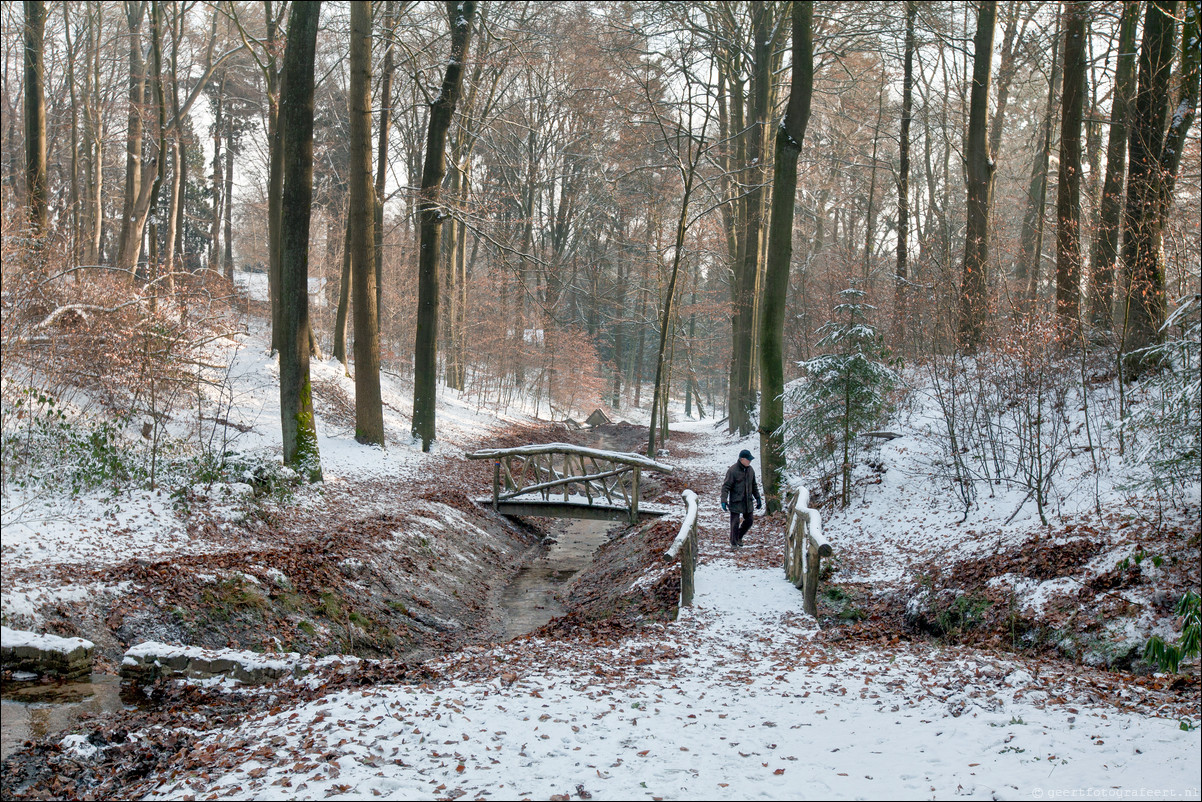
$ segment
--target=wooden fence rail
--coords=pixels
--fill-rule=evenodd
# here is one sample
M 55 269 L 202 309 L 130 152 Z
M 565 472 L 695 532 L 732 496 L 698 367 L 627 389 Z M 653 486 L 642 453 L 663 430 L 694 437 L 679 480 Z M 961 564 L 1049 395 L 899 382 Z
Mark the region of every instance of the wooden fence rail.
M 784 562 L 785 576 L 803 591 L 803 608 L 809 615 L 816 615 L 816 597 L 821 559 L 831 557 L 832 547 L 823 534 L 820 512 L 809 507 L 809 490 L 803 486 L 797 484 L 790 493 L 787 508 L 787 517 Z
M 680 607 L 691 606 L 695 592 L 694 576 L 698 554 L 698 498 L 692 490 L 686 489 L 681 493 L 686 506 L 686 513 L 679 532 L 666 553 L 670 559 L 679 559 L 681 563 L 681 584 Z

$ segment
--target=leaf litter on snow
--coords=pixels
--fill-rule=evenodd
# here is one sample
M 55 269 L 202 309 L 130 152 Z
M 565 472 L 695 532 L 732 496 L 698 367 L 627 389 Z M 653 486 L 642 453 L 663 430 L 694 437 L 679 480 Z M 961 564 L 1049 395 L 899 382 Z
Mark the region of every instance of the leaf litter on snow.
M 755 443 L 692 429 L 670 443 L 691 486 L 703 491 L 697 604 L 677 620 L 590 618 L 612 601 L 597 587 L 631 555 L 612 548 L 599 563 L 592 586 L 576 588 L 579 612 L 505 645 L 474 645 L 413 665 L 384 660 L 267 689 L 160 685 L 164 708 L 150 717 L 130 714 L 124 741 L 99 744 L 88 770 L 109 766 L 112 790 L 147 796 L 258 797 L 287 791 L 291 796 L 401 797 L 509 795 L 571 798 L 791 797 L 799 775 L 825 796 L 1022 795 L 1043 786 L 1051 768 L 1064 787 L 1151 781 L 1184 788 L 1198 776 L 1198 730 L 1180 730 L 1179 717 L 1196 723 L 1196 705 L 1165 677 L 1135 678 L 1066 663 L 1049 655 L 1025 655 L 919 638 L 895 620 L 873 585 L 897 585 L 942 555 L 938 532 L 906 537 L 923 516 L 913 509 L 889 524 L 880 512 L 832 516 L 840 555 L 847 554 L 847 577 L 834 576 L 835 585 L 859 577 L 869 618 L 855 626 L 818 628 L 781 572 L 780 519 L 761 518 L 738 553 L 727 549 L 725 515 L 716 509 L 716 483 L 738 449 Z M 1087 564 L 1085 544 L 1105 536 L 1083 528 L 1062 531 L 1064 550 L 1047 549 L 1040 564 L 1009 548 L 982 554 L 996 535 L 979 522 L 957 529 L 941 520 L 933 529 L 959 537 L 948 580 L 986 582 L 999 576 L 1044 582 Z M 329 532 L 307 546 L 351 558 L 365 530 L 328 528 L 320 504 L 291 513 L 304 530 Z M 487 479 L 474 467 L 450 463 L 447 489 L 426 490 L 422 501 L 444 505 L 443 521 L 472 505 L 467 489 Z M 289 577 L 309 569 L 297 552 L 219 558 L 217 570 L 249 570 L 282 562 Z M 394 487 L 381 480 L 367 506 L 383 517 L 395 508 Z M 651 578 L 633 601 L 650 609 L 666 583 Z M 1095 569 L 1105 590 L 1122 590 L 1131 578 Z M 328 501 L 356 502 L 352 486 L 333 481 Z M 384 517 L 379 530 L 396 531 L 421 522 Z M 146 768 L 144 780 L 117 769 L 121 762 Z M 168 565 L 152 564 L 144 577 L 173 576 Z M 208 536 L 220 539 L 225 531 L 216 523 Z M 46 744 L 46 761 L 63 757 Z M 1001 545 L 1023 543 L 1012 531 Z

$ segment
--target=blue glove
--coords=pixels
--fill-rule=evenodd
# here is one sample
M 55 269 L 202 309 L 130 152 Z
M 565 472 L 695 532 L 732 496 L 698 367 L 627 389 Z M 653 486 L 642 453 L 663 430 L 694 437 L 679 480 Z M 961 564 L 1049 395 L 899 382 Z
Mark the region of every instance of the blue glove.
M 762 508 L 762 501 L 758 499 L 756 501 L 756 509 L 758 510 Z
M 721 507 L 724 512 L 728 511 L 728 506 L 726 502 L 721 502 Z

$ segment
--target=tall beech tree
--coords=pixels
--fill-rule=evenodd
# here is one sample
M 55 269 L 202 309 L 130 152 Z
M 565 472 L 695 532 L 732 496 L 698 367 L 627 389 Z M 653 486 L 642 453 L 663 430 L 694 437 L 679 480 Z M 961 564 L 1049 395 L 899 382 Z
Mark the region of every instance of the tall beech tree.
M 1160 341 L 1166 311 L 1164 261 L 1161 243 L 1186 134 L 1196 112 L 1199 89 L 1199 9 L 1197 0 L 1189 0 L 1185 5 L 1178 101 L 1166 128 L 1170 97 L 1170 76 L 1176 43 L 1175 32 L 1177 0 L 1151 0 L 1147 6 L 1139 62 L 1139 74 L 1129 146 L 1129 171 L 1127 205 L 1127 228 L 1123 262 L 1126 273 L 1124 344 L 1129 369 L 1137 373 L 1150 366 L 1141 349 Z
M 376 212 L 375 188 L 372 182 L 371 101 L 371 5 L 369 0 L 355 0 L 351 3 L 349 120 L 350 126 L 349 239 L 345 246 L 350 251 L 354 316 L 356 440 L 363 443 L 384 444 L 385 439 L 380 382 L 380 347 L 377 302 L 376 242 L 374 233 Z
M 264 61 L 264 71 L 267 85 L 269 161 L 268 170 L 268 232 L 269 244 L 268 277 L 272 327 L 272 351 L 279 351 L 282 326 L 280 319 L 280 285 L 281 219 L 280 207 L 282 199 L 283 173 L 282 150 L 279 146 L 279 127 L 280 69 L 277 65 L 276 51 L 278 46 L 279 21 L 283 18 L 288 2 L 281 3 L 273 15 L 273 0 L 265 0 L 263 4 L 265 17 L 267 46 Z
M 1067 4 L 1064 16 L 1065 41 L 1062 98 L 1062 116 L 1058 176 L 1057 227 L 1056 311 L 1061 324 L 1067 328 L 1074 328 L 1079 321 L 1082 261 L 1080 224 L 1081 212 L 1082 121 L 1085 97 L 1086 63 L 1086 41 L 1088 34 L 1088 3 L 1084 0 L 1075 0 Z
M 917 0 L 905 0 L 905 28 L 902 99 L 899 144 L 899 164 L 897 174 L 898 210 L 894 302 L 897 332 L 904 329 L 907 312 L 907 284 L 909 280 L 908 251 L 909 225 L 909 198 L 911 130 L 913 103 L 913 73 L 915 46 L 915 21 L 917 14 Z
M 760 427 L 761 471 L 769 514 L 780 507 L 782 495 L 781 470 L 785 463 L 783 436 L 780 430 L 783 423 L 784 361 L 783 334 L 792 250 L 793 222 L 797 183 L 797 165 L 810 115 L 814 76 L 812 23 L 813 19 L 813 2 L 796 0 L 792 12 L 792 86 L 784 117 L 776 132 L 774 173 L 760 333 L 761 419 Z
M 412 435 L 421 439 L 423 451 L 429 451 L 436 435 L 437 354 L 439 296 L 439 266 L 442 230 L 441 186 L 446 173 L 446 145 L 448 133 L 462 88 L 464 68 L 470 42 L 471 28 L 476 9 L 475 0 L 447 0 L 445 4 L 451 31 L 450 53 L 439 94 L 430 104 L 426 147 L 417 213 L 419 229 L 418 280 L 418 301 L 415 345 Z
M 1106 170 L 1091 260 L 1090 320 L 1094 326 L 1109 330 L 1113 326 L 1112 308 L 1114 297 L 1114 282 L 1123 209 L 1123 187 L 1126 170 L 1126 154 L 1129 132 L 1129 111 L 1135 90 L 1136 32 L 1139 14 L 1139 0 L 1124 0 L 1119 33 L 1112 104 L 1106 154 Z
M 322 479 L 313 408 L 309 363 L 308 257 L 313 167 L 314 67 L 320 2 L 300 2 L 292 4 L 281 79 L 280 129 L 276 145 L 282 149 L 283 176 L 280 231 L 281 346 L 279 352 L 281 414 L 284 462 L 314 481 Z
M 970 349 L 981 345 L 988 306 L 989 220 L 995 165 L 989 150 L 988 138 L 988 117 L 994 31 L 996 18 L 996 0 L 982 0 L 978 9 L 968 127 L 965 144 L 965 168 L 967 188 L 967 216 L 965 250 L 961 286 L 959 331 L 962 343 Z
M 1036 296 L 1041 278 L 1044 217 L 1047 195 L 1047 175 L 1055 125 L 1055 112 L 1059 90 L 1061 62 L 1060 53 L 1060 15 L 1058 9 L 1056 26 L 1052 38 L 1050 55 L 1051 67 L 1042 130 L 1032 163 L 1027 193 L 1027 202 L 1020 236 L 1019 253 L 1016 265 L 1016 277 L 1026 290 L 1026 294 L 1032 299 Z
M 44 35 L 46 18 L 45 3 L 41 0 L 28 0 L 24 3 L 25 23 L 24 52 L 25 90 L 24 98 L 25 126 L 25 169 L 29 218 L 36 238 L 47 233 L 48 225 L 46 119 L 44 57 Z
M 396 12 L 394 0 L 386 0 L 383 9 L 384 21 L 382 35 L 385 40 L 385 46 L 380 81 L 380 119 L 377 136 L 378 140 L 374 192 L 374 266 L 376 293 L 376 319 L 377 330 L 383 311 L 383 237 L 384 221 L 383 214 L 389 158 L 389 146 L 392 117 L 392 87 L 395 68 L 394 57 L 395 33 L 399 16 Z
M 789 26 L 780 23 L 784 4 L 753 0 L 748 3 L 705 3 L 699 8 L 705 19 L 699 33 L 707 38 L 714 53 L 720 141 L 724 147 L 719 159 L 721 192 L 725 202 L 720 208 L 730 270 L 731 326 L 731 353 L 728 392 L 728 428 L 731 433 L 750 434 L 753 428 L 757 332 L 756 325 L 763 264 L 764 234 L 769 186 L 769 127 L 776 103 L 775 79 Z
M 121 230 L 118 248 L 117 266 L 133 273 L 141 246 L 141 228 L 135 229 L 137 202 L 140 194 L 149 190 L 149 181 L 144 182 L 143 153 L 144 108 L 146 99 L 146 69 L 142 41 L 142 28 L 147 4 L 146 0 L 132 0 L 124 4 L 129 43 L 128 48 L 129 84 L 126 142 L 126 162 L 124 202 L 121 219 Z M 145 173 L 147 180 L 151 174 Z

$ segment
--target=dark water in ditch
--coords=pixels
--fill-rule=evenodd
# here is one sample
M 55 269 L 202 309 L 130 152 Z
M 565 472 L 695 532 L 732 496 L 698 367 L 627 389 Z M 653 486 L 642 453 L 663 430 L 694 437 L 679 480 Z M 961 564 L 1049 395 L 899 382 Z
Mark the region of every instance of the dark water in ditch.
M 567 580 L 590 563 L 595 551 L 609 539 L 609 532 L 617 525 L 611 522 L 586 520 L 552 519 L 547 522 L 554 542 L 549 544 L 545 552 L 522 569 L 501 595 L 500 603 L 504 639 L 508 640 L 536 629 L 566 611 L 555 595 Z
M 0 700 L 0 717 L 2 721 L 0 744 L 0 759 L 5 758 L 28 740 L 67 731 L 84 715 L 127 709 L 133 706 L 122 700 L 120 677 L 93 673 L 89 679 L 67 683 L 43 684 L 35 682 L 5 682 Z

